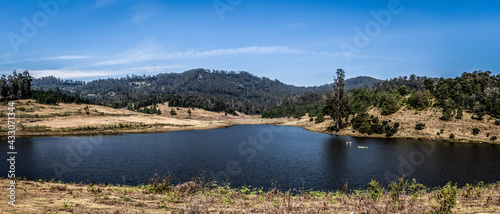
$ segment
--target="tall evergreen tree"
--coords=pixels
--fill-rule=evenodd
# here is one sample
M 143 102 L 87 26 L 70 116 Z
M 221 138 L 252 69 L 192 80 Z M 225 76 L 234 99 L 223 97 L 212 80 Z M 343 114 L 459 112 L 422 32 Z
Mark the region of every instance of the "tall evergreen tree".
M 334 130 L 338 130 L 342 128 L 342 120 L 348 117 L 349 113 L 349 103 L 347 93 L 344 88 L 345 86 L 345 71 L 342 69 L 337 69 L 335 81 L 333 87 L 333 93 L 327 93 L 328 98 L 327 105 L 329 106 L 330 112 L 329 112 L 331 116 L 334 120 Z

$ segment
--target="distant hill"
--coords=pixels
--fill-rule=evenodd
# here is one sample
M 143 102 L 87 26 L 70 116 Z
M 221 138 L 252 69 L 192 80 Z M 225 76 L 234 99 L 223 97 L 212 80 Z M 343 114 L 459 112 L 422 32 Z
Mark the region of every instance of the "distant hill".
M 94 103 L 118 107 L 130 106 L 133 102 L 133 108 L 142 107 L 154 103 L 176 99 L 172 102 L 185 107 L 192 105 L 198 107 L 217 111 L 223 109 L 231 109 L 250 114 L 260 114 L 265 110 L 280 104 L 288 97 L 292 97 L 306 93 L 322 93 L 328 90 L 332 90 L 332 83 L 320 86 L 306 87 L 295 86 L 283 83 L 277 80 L 272 80 L 266 77 L 258 77 L 247 72 L 241 72 L 199 69 L 194 69 L 180 73 L 165 73 L 152 76 L 130 76 L 119 78 L 102 79 L 86 82 L 60 79 L 53 77 L 44 77 L 33 80 L 33 87 L 46 90 L 56 88 L 72 95 L 77 95 Z M 346 88 L 348 89 L 371 86 L 382 81 L 371 77 L 362 76 L 346 80 Z
M 358 76 L 358 77 L 347 79 L 346 80 L 346 89 L 348 90 L 358 88 L 366 87 L 370 87 L 376 85 L 376 84 L 384 82 L 384 80 L 382 80 L 367 76 Z

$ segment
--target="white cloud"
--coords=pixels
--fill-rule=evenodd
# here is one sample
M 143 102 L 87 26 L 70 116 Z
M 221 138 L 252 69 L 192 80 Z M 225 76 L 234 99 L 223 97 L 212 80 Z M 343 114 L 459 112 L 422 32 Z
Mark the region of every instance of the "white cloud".
M 182 68 L 186 67 L 184 66 L 168 66 L 162 65 L 164 66 L 147 66 L 133 67 L 129 69 L 134 70 L 148 72 L 161 72 L 165 71 L 169 69 Z
M 118 54 L 114 56 L 107 60 L 96 62 L 89 66 L 102 66 L 115 65 L 128 64 L 140 62 L 148 61 L 156 59 L 161 59 L 163 54 L 161 45 L 154 43 L 148 43 L 150 44 L 140 46 Z
M 294 24 L 289 24 L 288 23 L 287 28 L 294 29 L 300 29 L 308 26 L 311 24 L 303 23 L 292 23 Z
M 128 64 L 147 61 L 160 60 L 166 60 L 179 59 L 208 57 L 233 55 L 250 54 L 270 54 L 274 53 L 289 54 L 314 54 L 314 52 L 309 52 L 282 46 L 273 46 L 269 47 L 263 46 L 255 46 L 239 48 L 217 49 L 202 51 L 188 51 L 180 52 L 166 53 L 158 46 L 154 44 L 150 44 L 141 48 L 135 48 L 118 55 L 111 59 L 94 63 L 92 66 L 117 65 L 124 64 Z M 318 54 L 325 54 L 322 52 Z
M 69 79 L 85 78 L 100 77 L 105 77 L 115 75 L 118 73 L 115 71 L 91 70 L 75 70 L 67 69 L 61 68 L 63 69 L 51 69 L 33 70 L 29 70 L 29 71 L 32 76 L 37 78 L 47 76 L 54 76 L 58 78 Z M 18 70 L 22 70 L 24 69 L 20 69 Z
M 290 48 L 282 46 L 263 47 L 255 46 L 238 48 L 221 49 L 217 49 L 206 51 L 198 51 L 176 52 L 168 55 L 168 57 L 175 58 L 181 58 L 202 57 L 221 56 L 228 55 L 251 54 L 269 54 L 273 53 L 294 54 L 300 54 L 305 53 L 304 51 Z

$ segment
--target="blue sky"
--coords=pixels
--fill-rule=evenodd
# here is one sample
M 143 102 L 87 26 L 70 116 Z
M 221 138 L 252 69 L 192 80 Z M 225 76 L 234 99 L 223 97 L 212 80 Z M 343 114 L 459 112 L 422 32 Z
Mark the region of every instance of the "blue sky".
M 356 1 L 236 0 L 184 0 L 172 1 L 90 0 L 86 1 L 66 0 L 43 0 L 39 1 L 1 1 L 0 8 L 0 74 L 9 74 L 15 69 L 19 71 L 27 69 L 35 77 L 52 75 L 60 78 L 86 80 L 134 75 L 180 72 L 195 68 L 242 71 L 247 71 L 258 76 L 264 76 L 290 84 L 310 86 L 331 83 L 336 68 L 344 68 L 348 77 L 365 75 L 383 79 L 414 74 L 419 75 L 453 77 L 476 70 L 489 70 L 498 75 L 500 69 L 500 2 L 491 1 L 365 0 Z

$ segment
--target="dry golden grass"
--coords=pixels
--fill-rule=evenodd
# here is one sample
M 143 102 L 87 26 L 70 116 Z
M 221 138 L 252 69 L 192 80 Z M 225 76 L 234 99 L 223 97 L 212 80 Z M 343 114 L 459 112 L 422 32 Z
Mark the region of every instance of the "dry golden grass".
M 39 104 L 32 100 L 20 100 L 16 102 L 16 109 L 17 135 L 59 135 L 92 134 L 102 133 L 106 134 L 117 133 L 162 132 L 184 130 L 207 129 L 225 127 L 240 124 L 256 124 L 279 123 L 292 119 L 263 119 L 258 116 L 246 115 L 239 112 L 237 116 L 203 110 L 198 108 L 190 109 L 191 117 L 188 113 L 188 108 L 168 107 L 168 102 L 157 106 L 162 111 L 161 115 L 153 115 L 141 113 L 124 109 L 115 109 L 107 107 L 95 105 L 77 104 L 67 104 L 51 105 Z M 0 135 L 6 135 L 7 118 L 3 116 L 0 126 L 2 131 Z M 7 113 L 8 105 L 1 105 L 0 114 Z M 175 116 L 169 115 L 172 108 L 178 113 Z
M 429 108 L 424 111 L 409 110 L 403 107 L 397 112 L 391 115 L 383 116 L 377 108 L 373 108 L 367 112 L 382 121 L 400 122 L 400 126 L 399 131 L 392 137 L 397 138 L 422 139 L 430 140 L 449 141 L 450 134 L 454 134 L 455 137 L 454 142 L 496 143 L 500 143 L 500 140 L 493 141 L 489 139 L 493 136 L 497 136 L 500 139 L 500 126 L 494 124 L 495 120 L 488 115 L 485 116 L 483 120 L 472 119 L 472 113 L 463 112 L 463 119 L 458 119 L 454 118 L 450 121 L 444 121 L 439 119 L 442 115 L 442 110 L 437 108 Z M 310 121 L 307 115 L 298 120 L 288 121 L 283 123 L 283 125 L 301 126 L 311 131 L 350 136 L 369 137 L 385 137 L 385 134 L 381 135 L 373 134 L 362 134 L 354 130 L 349 126 L 338 132 L 327 132 L 327 127 L 334 123 L 330 117 L 325 117 L 325 122 L 318 124 Z M 425 130 L 415 130 L 416 123 L 425 123 Z M 473 135 L 472 130 L 475 128 L 481 129 L 478 135 Z M 440 133 L 442 129 L 444 133 Z
M 153 192 L 154 188 L 150 186 L 127 186 L 123 187 L 106 185 L 70 184 L 41 181 L 17 181 L 16 206 L 13 207 L 7 204 L 7 190 L 8 179 L 0 179 L 1 188 L 0 209 L 5 213 L 352 213 L 428 213 L 439 207 L 436 198 L 436 190 L 425 190 L 416 195 L 404 194 L 398 197 L 398 202 L 391 198 L 388 192 L 384 192 L 377 200 L 372 200 L 368 191 L 353 191 L 347 194 L 340 192 L 300 191 L 291 191 L 283 192 L 275 190 L 266 191 L 244 188 L 235 189 L 224 187 L 209 187 L 197 181 L 174 186 L 169 186 L 161 192 Z M 500 183 L 481 186 L 459 188 L 457 195 L 457 205 L 451 210 L 455 213 L 500 213 Z

